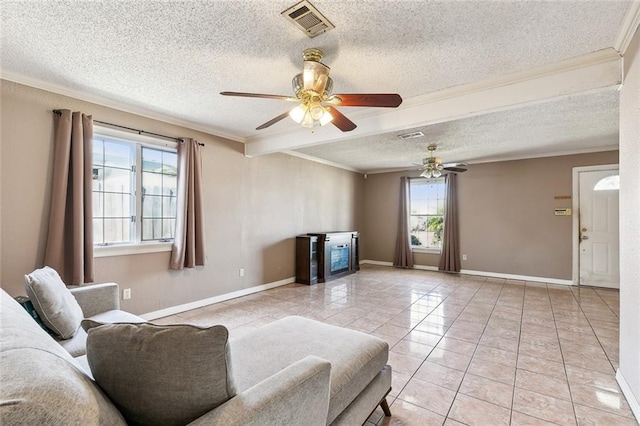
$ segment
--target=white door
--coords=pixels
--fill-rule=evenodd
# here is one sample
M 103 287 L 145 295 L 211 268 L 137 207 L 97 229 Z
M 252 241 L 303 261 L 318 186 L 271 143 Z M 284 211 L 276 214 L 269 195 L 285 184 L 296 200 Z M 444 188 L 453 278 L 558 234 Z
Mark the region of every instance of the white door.
M 579 172 L 579 239 L 579 284 L 583 285 L 614 288 L 619 288 L 619 172 L 616 168 L 607 170 L 585 171 Z

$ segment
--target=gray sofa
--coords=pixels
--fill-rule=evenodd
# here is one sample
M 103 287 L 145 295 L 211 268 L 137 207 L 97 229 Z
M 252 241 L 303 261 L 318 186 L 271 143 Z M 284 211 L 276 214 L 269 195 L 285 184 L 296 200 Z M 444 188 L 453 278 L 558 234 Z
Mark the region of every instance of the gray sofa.
M 391 368 L 387 365 L 388 343 L 372 336 L 300 317 L 286 317 L 240 338 L 229 340 L 228 349 L 235 392 L 234 397 L 189 423 L 196 425 L 356 425 L 363 424 L 374 409 L 380 404 L 389 416 L 385 398 L 391 387 Z M 85 352 L 86 333 L 80 329 L 74 337 L 65 341 L 57 341 L 40 328 L 20 305 L 4 291 L 0 290 L 1 307 L 0 312 L 0 420 L 4 425 L 25 424 L 52 424 L 113 425 L 126 424 L 124 417 L 93 379 Z M 119 309 L 118 287 L 115 283 L 81 287 L 71 290 L 82 309 L 84 316 L 102 322 L 138 322 L 144 320 Z

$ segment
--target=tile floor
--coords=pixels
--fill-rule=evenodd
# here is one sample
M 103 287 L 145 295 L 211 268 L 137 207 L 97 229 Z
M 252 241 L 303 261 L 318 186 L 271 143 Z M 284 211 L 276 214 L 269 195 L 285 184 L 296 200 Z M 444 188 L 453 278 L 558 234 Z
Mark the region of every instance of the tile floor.
M 615 290 L 573 287 L 489 278 L 365 265 L 358 273 L 325 284 L 309 285 L 292 284 L 153 321 L 157 323 L 190 323 L 198 325 L 225 324 L 232 337 L 288 315 L 299 315 L 372 334 L 386 340 L 390 347 L 389 363 L 393 369 L 393 388 L 388 398 L 393 417 L 385 418 L 379 408 L 372 414 L 366 424 L 391 425 L 638 425 L 614 378 L 618 360 L 619 292 Z

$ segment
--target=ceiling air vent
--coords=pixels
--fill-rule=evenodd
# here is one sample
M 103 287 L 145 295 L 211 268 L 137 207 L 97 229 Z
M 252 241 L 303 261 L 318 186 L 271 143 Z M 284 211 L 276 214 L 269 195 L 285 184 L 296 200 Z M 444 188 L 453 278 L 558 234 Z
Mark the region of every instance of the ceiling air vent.
M 328 31 L 336 27 L 325 17 L 307 0 L 304 0 L 287 9 L 281 13 L 285 18 L 291 22 L 311 38 L 315 37 Z
M 401 139 L 405 139 L 416 138 L 424 136 L 424 133 L 420 131 L 415 131 L 417 132 L 413 132 L 399 135 L 397 136 Z

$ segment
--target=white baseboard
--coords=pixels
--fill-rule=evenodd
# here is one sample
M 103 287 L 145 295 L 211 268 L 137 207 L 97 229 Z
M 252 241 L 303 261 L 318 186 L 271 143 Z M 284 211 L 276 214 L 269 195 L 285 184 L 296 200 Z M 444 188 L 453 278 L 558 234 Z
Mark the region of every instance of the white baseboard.
M 620 387 L 629 405 L 631 410 L 636 418 L 637 421 L 640 422 L 640 403 L 636 397 L 619 369 L 617 369 L 616 376 L 616 380 Z
M 167 308 L 140 315 L 146 320 L 152 320 L 199 308 L 216 303 L 256 293 L 295 282 L 295 277 L 291 277 L 286 279 L 266 284 L 256 286 L 217 296 Z
M 515 280 L 537 282 L 564 285 L 573 285 L 572 280 L 564 280 L 560 279 L 539 277 L 500 273 L 480 271 L 468 270 L 463 270 L 459 271 L 462 274 L 477 276 L 483 276 L 487 277 L 508 279 Z M 369 260 L 362 260 L 359 264 L 369 264 L 383 266 L 393 266 L 392 262 Z M 433 271 L 438 271 L 438 268 L 434 266 L 420 265 L 414 265 L 413 269 Z
M 540 277 L 519 275 L 480 271 L 466 270 L 462 269 L 459 273 L 464 274 L 478 276 L 483 276 L 495 278 L 499 278 L 515 280 L 536 282 L 553 284 L 564 285 L 573 285 L 572 280 L 567 280 L 551 278 Z

